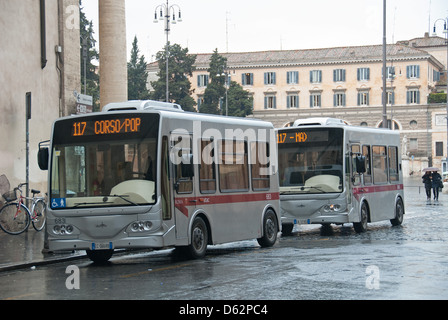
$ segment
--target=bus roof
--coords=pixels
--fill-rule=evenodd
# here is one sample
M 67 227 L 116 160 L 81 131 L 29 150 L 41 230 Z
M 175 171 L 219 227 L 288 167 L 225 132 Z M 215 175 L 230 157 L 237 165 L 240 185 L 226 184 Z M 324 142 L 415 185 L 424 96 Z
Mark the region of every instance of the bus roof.
M 103 107 L 102 112 L 115 111 L 126 111 L 137 110 L 139 111 L 152 109 L 157 110 L 167 110 L 172 111 L 183 112 L 182 107 L 178 104 L 158 101 L 150 100 L 129 100 L 131 101 L 110 103 Z

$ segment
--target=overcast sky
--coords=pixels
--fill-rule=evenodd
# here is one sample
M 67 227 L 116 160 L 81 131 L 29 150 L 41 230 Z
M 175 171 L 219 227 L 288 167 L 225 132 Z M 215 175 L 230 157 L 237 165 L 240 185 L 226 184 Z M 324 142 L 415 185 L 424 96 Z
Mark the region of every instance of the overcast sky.
M 182 13 L 182 22 L 172 25 L 169 39 L 171 43 L 176 43 L 189 48 L 189 53 L 211 53 L 216 47 L 219 53 L 273 50 L 305 49 L 378 44 L 382 44 L 383 30 L 383 0 L 315 0 L 311 1 L 293 0 L 170 0 L 169 5 L 178 5 Z M 387 0 L 387 42 L 391 43 L 423 36 L 426 31 L 432 35 L 434 22 L 438 19 L 445 19 L 448 15 L 448 0 Z M 153 23 L 155 8 L 167 0 L 126 0 L 127 38 L 128 57 L 134 36 L 137 35 L 140 52 L 145 55 L 147 62 L 153 61 L 156 53 L 164 48 L 166 39 L 163 21 Z M 83 0 L 84 11 L 88 20 L 93 20 L 96 38 L 98 41 L 98 0 Z M 436 23 L 438 35 L 443 37 L 443 20 Z

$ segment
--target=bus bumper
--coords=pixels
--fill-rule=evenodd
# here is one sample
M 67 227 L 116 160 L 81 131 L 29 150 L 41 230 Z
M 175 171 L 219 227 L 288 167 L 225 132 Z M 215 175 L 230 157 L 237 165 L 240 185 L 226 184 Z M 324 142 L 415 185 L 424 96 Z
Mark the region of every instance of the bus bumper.
M 340 213 L 324 214 L 326 215 L 320 214 L 316 214 L 306 218 L 288 216 L 286 215 L 282 216 L 282 224 L 341 224 L 348 223 L 353 221 L 350 217 L 349 212 L 338 212 Z

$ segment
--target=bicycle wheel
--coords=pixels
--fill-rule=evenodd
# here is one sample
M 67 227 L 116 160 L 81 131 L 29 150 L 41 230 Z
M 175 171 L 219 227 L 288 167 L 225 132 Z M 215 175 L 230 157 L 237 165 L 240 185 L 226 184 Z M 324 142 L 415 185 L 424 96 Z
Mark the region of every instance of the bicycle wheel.
M 9 234 L 16 235 L 21 233 L 25 231 L 28 227 L 30 223 L 30 219 L 28 209 L 21 203 L 19 208 L 17 203 L 9 203 L 4 206 L 0 211 L 0 226 L 2 230 Z
M 40 231 L 44 228 L 46 220 L 46 205 L 44 201 L 45 200 L 37 200 L 33 207 L 32 220 L 32 224 L 34 228 L 36 231 Z

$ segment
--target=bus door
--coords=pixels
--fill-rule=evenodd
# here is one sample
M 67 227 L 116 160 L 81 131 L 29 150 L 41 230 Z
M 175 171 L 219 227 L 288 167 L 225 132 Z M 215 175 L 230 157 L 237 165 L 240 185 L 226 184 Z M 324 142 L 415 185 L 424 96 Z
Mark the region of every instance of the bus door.
M 368 194 L 367 194 L 362 182 L 362 174 L 363 170 L 362 165 L 362 161 L 363 157 L 361 153 L 360 145 L 356 144 L 352 144 L 350 148 L 350 165 L 349 172 L 350 170 L 349 189 L 349 195 L 352 206 L 355 210 L 355 212 L 359 212 L 359 208 L 361 199 L 366 198 Z
M 188 235 L 189 221 L 196 207 L 196 196 L 194 178 L 194 170 L 192 150 L 192 137 L 189 135 L 182 135 L 176 134 L 174 138 L 171 138 L 171 152 L 170 152 L 173 183 L 172 203 L 174 204 L 174 215 L 176 227 L 176 239 L 187 239 Z

